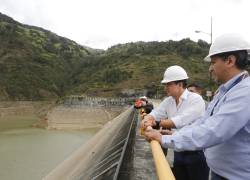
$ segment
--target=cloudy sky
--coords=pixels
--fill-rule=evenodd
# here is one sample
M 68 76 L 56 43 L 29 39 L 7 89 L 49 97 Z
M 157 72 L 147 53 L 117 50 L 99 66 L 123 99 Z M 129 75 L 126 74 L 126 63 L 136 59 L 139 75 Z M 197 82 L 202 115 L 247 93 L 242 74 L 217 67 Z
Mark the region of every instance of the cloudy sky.
M 250 22 L 249 18 L 250 0 L 0 0 L 0 12 L 9 16 L 22 23 L 42 27 L 55 33 L 73 40 L 80 44 L 95 48 L 106 49 L 111 46 L 120 43 L 143 41 L 156 41 L 179 40 L 188 37 L 195 41 L 202 39 L 210 43 L 210 21 L 212 16 L 213 22 L 213 39 L 218 36 L 224 33 L 237 32 L 250 35 Z M 206 33 L 195 33 L 196 29 Z

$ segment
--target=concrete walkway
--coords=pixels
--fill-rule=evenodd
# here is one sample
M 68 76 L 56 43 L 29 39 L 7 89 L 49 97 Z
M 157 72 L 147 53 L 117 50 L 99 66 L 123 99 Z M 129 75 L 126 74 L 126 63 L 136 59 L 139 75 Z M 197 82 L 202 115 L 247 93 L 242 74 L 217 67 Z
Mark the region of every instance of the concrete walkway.
M 144 137 L 140 135 L 140 117 L 138 117 L 138 121 L 136 129 L 135 143 L 133 149 L 133 154 L 132 161 L 133 167 L 130 173 L 130 179 L 133 180 L 156 180 L 157 178 L 155 167 L 151 150 L 150 145 L 144 138 Z
M 144 138 L 140 133 L 140 123 L 141 119 L 138 115 L 138 118 L 136 130 L 135 143 L 133 149 L 133 158 L 132 156 L 133 162 L 133 166 L 130 178 L 132 180 L 158 180 L 157 176 L 154 162 L 150 145 Z M 169 162 L 170 166 L 172 166 L 173 160 L 173 151 L 172 149 L 168 149 L 168 153 L 167 160 Z M 153 102 L 154 106 L 155 107 L 159 106 L 159 105 L 161 101 L 159 100 L 149 100 Z

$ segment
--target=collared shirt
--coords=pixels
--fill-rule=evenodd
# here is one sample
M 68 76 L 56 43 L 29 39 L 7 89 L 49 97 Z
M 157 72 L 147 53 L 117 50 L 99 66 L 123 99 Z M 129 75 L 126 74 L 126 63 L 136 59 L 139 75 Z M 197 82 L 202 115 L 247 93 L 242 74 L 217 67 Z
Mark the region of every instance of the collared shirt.
M 160 103 L 159 107 L 155 109 L 150 113 L 158 122 L 162 119 L 171 119 L 175 125 L 177 129 L 183 127 L 192 123 L 197 119 L 198 119 L 204 114 L 205 110 L 205 103 L 201 96 L 195 93 L 193 93 L 185 89 L 181 96 L 180 95 L 178 106 L 174 98 L 170 96 L 166 98 Z
M 171 136 L 167 135 L 162 136 L 162 145 L 165 147 L 170 147 L 179 150 L 198 150 L 205 149 L 205 154 L 207 162 L 212 171 L 228 179 L 241 180 L 249 179 L 250 175 L 250 104 L 249 106 L 250 98 L 250 77 L 247 77 L 236 84 L 237 85 L 232 86 L 242 74 L 247 72 L 242 72 L 224 84 L 220 86 L 218 94 L 214 98 L 212 102 L 210 103 L 204 116 L 191 125 L 183 128 Z

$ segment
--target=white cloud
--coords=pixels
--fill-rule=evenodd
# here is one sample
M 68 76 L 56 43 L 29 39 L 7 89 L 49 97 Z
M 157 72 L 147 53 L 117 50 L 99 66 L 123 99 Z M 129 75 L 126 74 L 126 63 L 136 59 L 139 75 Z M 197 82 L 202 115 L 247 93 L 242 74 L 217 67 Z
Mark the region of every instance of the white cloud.
M 177 40 L 189 37 L 194 40 L 201 38 L 209 42 L 210 38 L 208 34 L 197 34 L 193 32 L 196 30 L 201 30 L 210 34 L 210 17 L 213 16 L 213 36 L 215 37 L 227 32 L 235 32 L 248 33 L 250 30 L 248 23 L 248 10 L 250 3 L 246 0 L 174 0 L 82 0 L 12 0 L 0 0 L 0 12 L 4 13 L 23 23 L 42 27 L 63 36 L 71 39 L 81 44 L 96 48 L 107 48 L 113 44 L 135 41 L 154 41 L 152 40 L 165 41 L 171 39 Z

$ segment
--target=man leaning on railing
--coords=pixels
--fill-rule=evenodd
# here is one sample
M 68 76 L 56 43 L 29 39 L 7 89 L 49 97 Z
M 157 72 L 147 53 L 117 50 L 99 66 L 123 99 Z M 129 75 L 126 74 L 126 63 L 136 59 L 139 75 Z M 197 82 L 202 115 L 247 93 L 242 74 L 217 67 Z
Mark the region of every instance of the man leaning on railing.
M 174 65 L 166 69 L 163 79 L 161 83 L 165 85 L 165 89 L 168 97 L 163 100 L 158 107 L 153 110 L 150 114 L 145 117 L 141 124 L 143 128 L 150 126 L 154 126 L 158 124 L 163 128 L 170 129 L 168 130 L 174 129 L 178 130 L 190 124 L 194 123 L 197 119 L 201 117 L 205 111 L 205 104 L 201 96 L 195 93 L 193 93 L 187 90 L 187 81 L 188 77 L 186 71 L 182 67 Z M 196 151 L 184 151 L 180 152 L 176 151 L 174 153 L 174 163 L 173 172 L 177 180 L 208 180 L 208 176 L 209 170 L 205 158 L 204 154 L 202 150 Z M 172 133 L 169 131 L 163 130 L 162 132 Z
M 216 82 L 221 83 L 217 93 L 209 104 L 204 116 L 191 125 L 183 128 L 171 135 L 162 135 L 157 131 L 152 129 L 145 132 L 145 137 L 149 140 L 155 140 L 161 143 L 162 146 L 168 148 L 173 148 L 178 151 L 189 150 L 200 150 L 205 149 L 205 154 L 208 165 L 211 170 L 211 180 L 223 180 L 227 179 L 234 180 L 244 180 L 249 179 L 250 175 L 250 108 L 249 104 L 250 100 L 250 78 L 246 70 L 249 63 L 250 65 L 248 52 L 250 52 L 250 43 L 240 35 L 236 34 L 226 34 L 217 38 L 211 46 L 209 53 L 205 60 L 210 62 L 209 70 L 212 75 L 212 77 Z

